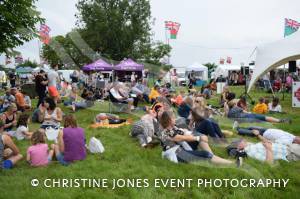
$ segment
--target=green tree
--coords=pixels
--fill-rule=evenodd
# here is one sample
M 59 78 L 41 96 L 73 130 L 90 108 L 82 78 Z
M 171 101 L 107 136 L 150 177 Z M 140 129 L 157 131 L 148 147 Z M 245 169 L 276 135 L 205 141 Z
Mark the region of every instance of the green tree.
M 79 0 L 77 7 L 79 12 L 77 15 L 78 21 L 77 23 L 78 27 L 82 28 L 82 36 L 89 46 L 96 52 L 108 55 L 111 59 L 118 60 L 122 60 L 123 58 L 130 57 L 136 59 L 144 58 L 142 56 L 149 51 L 151 40 L 150 28 L 151 18 L 150 4 L 148 0 Z
M 214 63 L 207 63 L 203 65 L 209 68 L 207 69 L 210 71 L 216 68 L 218 67 L 216 66 L 219 66 Z
M 36 35 L 37 37 L 36 30 L 36 25 L 44 20 L 40 17 L 40 13 L 36 9 L 34 4 L 37 0 L 1 0 L 0 3 L 0 53 L 5 53 L 9 55 L 13 48 L 21 45 L 28 41 L 32 40 Z
M 32 61 L 28 59 L 29 60 L 25 60 L 22 64 L 20 64 L 15 68 L 22 67 L 29 66 L 33 68 L 34 68 L 38 67 L 38 63 L 34 60 L 35 61 Z
M 170 45 L 165 44 L 161 42 L 158 42 L 154 43 L 149 47 L 147 52 L 143 55 L 142 56 L 145 61 L 152 64 L 159 65 L 164 65 L 161 60 L 163 57 L 170 56 L 171 49 L 172 49 Z

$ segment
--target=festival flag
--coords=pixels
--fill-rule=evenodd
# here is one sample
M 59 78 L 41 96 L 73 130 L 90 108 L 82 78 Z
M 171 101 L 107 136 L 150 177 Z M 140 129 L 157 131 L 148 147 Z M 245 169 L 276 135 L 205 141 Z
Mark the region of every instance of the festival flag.
M 50 42 L 50 37 L 49 32 L 51 31 L 50 27 L 45 24 L 41 24 L 39 33 L 40 37 L 40 39 L 43 43 L 48 45 Z
M 284 37 L 288 36 L 292 34 L 298 30 L 300 26 L 300 23 L 295 20 L 290 19 L 286 18 L 285 19 L 285 26 Z
M 225 62 L 225 59 L 224 58 L 220 58 L 220 63 L 222 66 Z
M 168 30 L 170 34 L 170 39 L 176 39 L 177 37 L 178 32 L 180 28 L 181 24 L 176 22 L 170 21 L 165 21 L 165 26 L 166 30 Z
M 226 63 L 231 64 L 232 62 L 232 57 L 227 57 Z

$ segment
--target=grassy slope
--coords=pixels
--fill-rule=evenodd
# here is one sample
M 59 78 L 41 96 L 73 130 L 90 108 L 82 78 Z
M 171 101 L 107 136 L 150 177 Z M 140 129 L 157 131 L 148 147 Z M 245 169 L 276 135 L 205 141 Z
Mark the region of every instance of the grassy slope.
M 107 111 L 107 105 L 103 105 L 87 110 L 83 110 L 76 113 L 80 125 L 86 129 L 87 140 L 93 136 L 100 138 L 106 149 L 105 153 L 101 155 L 88 155 L 87 160 L 72 165 L 67 167 L 64 167 L 55 162 L 45 168 L 30 168 L 24 160 L 12 170 L 0 173 L 0 198 L 109 198 L 208 198 L 296 198 L 299 193 L 300 177 L 299 171 L 300 167 L 300 162 L 285 163 L 281 161 L 272 167 L 254 160 L 246 160 L 247 164 L 244 169 L 228 168 L 220 168 L 202 165 L 174 164 L 166 160 L 161 160 L 161 151 L 160 147 L 145 150 L 140 148 L 135 140 L 131 139 L 128 134 L 130 130 L 129 126 L 124 127 L 117 129 L 92 129 L 88 127 L 97 113 Z M 153 186 L 146 188 L 121 188 L 114 190 L 107 188 L 55 188 L 47 189 L 39 187 L 35 188 L 31 187 L 30 180 L 34 178 L 40 179 L 53 178 L 106 178 L 110 179 L 117 178 L 146 178 L 151 181 L 155 178 L 222 178 L 254 178 L 251 171 L 254 169 L 259 172 L 262 178 L 289 178 L 290 182 L 286 188 L 205 188 L 201 187 L 181 188 L 153 188 Z M 300 135 L 300 110 L 291 108 L 290 96 L 288 96 L 284 102 L 282 102 L 284 109 L 293 120 L 293 125 L 282 124 L 274 126 L 291 132 Z M 231 129 L 232 122 L 226 119 L 218 118 L 220 124 L 223 129 Z M 223 157 L 227 157 L 226 153 L 223 147 L 214 145 L 213 149 L 217 154 Z M 16 142 L 24 155 L 29 144 L 28 141 Z M 252 92 L 255 99 L 266 94 Z M 241 88 L 235 87 L 231 89 L 238 93 L 242 92 Z M 142 113 L 130 116 L 136 120 Z M 34 129 L 39 126 L 33 123 L 30 129 Z M 217 98 L 213 98 L 210 103 L 217 103 Z M 272 124 L 264 124 L 268 127 L 272 127 Z M 286 115 L 278 115 L 278 117 L 286 117 Z

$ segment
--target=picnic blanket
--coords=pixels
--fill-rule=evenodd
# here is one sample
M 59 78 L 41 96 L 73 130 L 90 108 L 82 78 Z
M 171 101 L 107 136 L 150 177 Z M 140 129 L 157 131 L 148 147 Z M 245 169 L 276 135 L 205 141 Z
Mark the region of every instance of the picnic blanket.
M 126 122 L 119 124 L 109 124 L 99 123 L 95 123 L 89 126 L 92 128 L 118 128 L 122 126 L 126 126 L 132 124 L 133 122 L 133 120 L 131 119 L 127 119 Z

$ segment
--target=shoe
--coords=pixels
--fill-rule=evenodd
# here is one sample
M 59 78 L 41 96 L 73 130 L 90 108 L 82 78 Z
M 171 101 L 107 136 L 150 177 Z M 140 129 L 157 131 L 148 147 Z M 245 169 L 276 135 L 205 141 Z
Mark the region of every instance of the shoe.
M 238 168 L 242 166 L 243 164 L 243 158 L 242 157 L 238 157 L 236 161 L 236 164 Z
M 281 121 L 279 122 L 284 123 L 291 124 L 292 122 L 292 120 L 288 118 L 284 118 L 286 119 L 281 119 Z
M 238 121 L 234 121 L 232 128 L 234 130 L 236 130 L 239 126 L 239 122 Z

